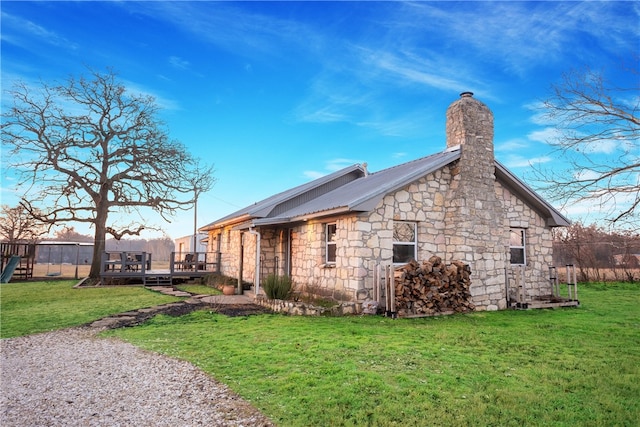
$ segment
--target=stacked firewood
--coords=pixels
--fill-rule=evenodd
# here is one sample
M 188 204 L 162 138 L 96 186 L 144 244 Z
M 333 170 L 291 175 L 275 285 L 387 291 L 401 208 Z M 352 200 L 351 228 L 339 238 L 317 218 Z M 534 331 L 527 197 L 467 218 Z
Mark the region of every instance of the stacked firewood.
M 474 310 L 475 306 L 471 302 L 470 286 L 471 282 L 470 277 L 471 271 L 469 265 L 465 264 L 460 261 L 453 261 L 450 265 L 445 265 L 440 257 L 432 256 L 429 260 L 421 263 L 413 261 L 402 267 L 397 268 L 395 272 L 395 286 L 396 302 L 395 307 L 399 316 L 423 315 L 431 315 L 441 313 L 465 312 Z

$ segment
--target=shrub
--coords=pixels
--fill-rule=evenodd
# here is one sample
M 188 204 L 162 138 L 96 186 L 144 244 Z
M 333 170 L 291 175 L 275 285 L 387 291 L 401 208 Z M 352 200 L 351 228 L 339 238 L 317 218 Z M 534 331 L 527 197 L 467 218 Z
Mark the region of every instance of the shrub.
M 266 278 L 263 284 L 263 288 L 265 293 L 269 299 L 277 299 L 284 300 L 288 299 L 291 295 L 293 290 L 293 283 L 290 277 L 285 275 L 281 276 L 273 274 L 269 274 Z

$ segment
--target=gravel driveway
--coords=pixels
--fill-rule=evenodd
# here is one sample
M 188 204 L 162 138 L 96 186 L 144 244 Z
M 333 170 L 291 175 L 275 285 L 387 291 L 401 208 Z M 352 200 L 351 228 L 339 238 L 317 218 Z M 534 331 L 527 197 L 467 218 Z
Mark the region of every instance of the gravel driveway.
M 97 338 L 95 329 L 73 328 L 59 331 L 1 340 L 0 357 L 1 364 L 0 381 L 0 423 L 3 427 L 16 426 L 252 426 L 273 426 L 268 419 L 226 387 L 188 363 L 145 351 L 116 339 Z

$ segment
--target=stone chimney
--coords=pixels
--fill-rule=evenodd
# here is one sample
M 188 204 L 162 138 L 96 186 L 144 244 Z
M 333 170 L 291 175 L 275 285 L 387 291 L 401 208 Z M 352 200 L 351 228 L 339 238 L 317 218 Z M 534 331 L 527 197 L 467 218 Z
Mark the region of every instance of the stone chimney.
M 465 169 L 465 178 L 483 180 L 491 179 L 494 174 L 494 156 L 493 141 L 494 133 L 493 114 L 487 106 L 474 98 L 472 92 L 463 92 L 458 100 L 452 103 L 446 111 L 446 136 L 447 148 L 460 145 L 462 158 L 460 168 Z
M 461 152 L 459 161 L 452 169 L 453 178 L 447 199 L 446 216 L 446 238 L 448 256 L 468 262 L 472 269 L 472 287 L 471 291 L 475 304 L 480 308 L 491 309 L 506 308 L 506 295 L 503 295 L 507 248 L 505 244 L 505 233 L 509 233 L 505 227 L 506 215 L 496 193 L 495 166 L 493 143 L 494 129 L 492 112 L 486 105 L 474 98 L 472 92 L 463 92 L 460 98 L 450 105 L 446 113 L 446 129 L 447 147 L 451 148 L 459 145 Z

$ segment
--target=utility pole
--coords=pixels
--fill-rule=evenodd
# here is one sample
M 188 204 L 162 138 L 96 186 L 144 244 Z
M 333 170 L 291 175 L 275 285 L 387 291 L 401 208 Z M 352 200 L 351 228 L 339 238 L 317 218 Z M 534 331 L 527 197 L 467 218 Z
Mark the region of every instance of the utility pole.
M 193 240 L 192 253 L 193 251 L 195 257 L 197 258 L 197 202 L 199 194 L 198 187 L 196 186 L 198 185 L 194 186 L 194 227 Z M 194 258 L 195 265 L 197 265 L 198 260 Z

